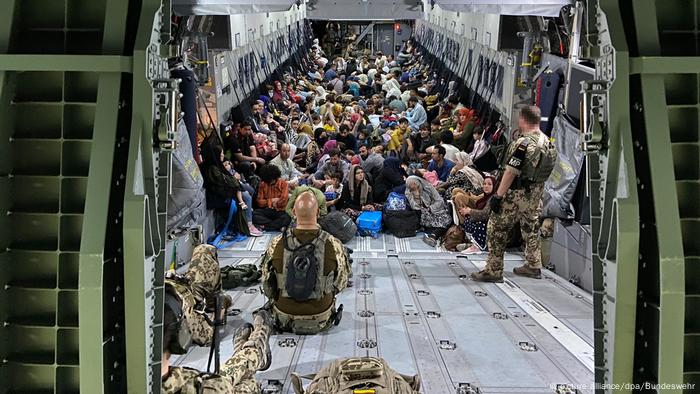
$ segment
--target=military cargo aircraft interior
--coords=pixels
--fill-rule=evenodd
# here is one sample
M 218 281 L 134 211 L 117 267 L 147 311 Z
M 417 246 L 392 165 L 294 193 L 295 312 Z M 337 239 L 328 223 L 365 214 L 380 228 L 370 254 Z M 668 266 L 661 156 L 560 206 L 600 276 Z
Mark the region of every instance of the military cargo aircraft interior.
M 693 235 L 700 231 L 700 2 L 696 0 L 32 0 L 6 0 L 0 34 L 0 393 L 425 393 L 700 393 L 700 243 Z

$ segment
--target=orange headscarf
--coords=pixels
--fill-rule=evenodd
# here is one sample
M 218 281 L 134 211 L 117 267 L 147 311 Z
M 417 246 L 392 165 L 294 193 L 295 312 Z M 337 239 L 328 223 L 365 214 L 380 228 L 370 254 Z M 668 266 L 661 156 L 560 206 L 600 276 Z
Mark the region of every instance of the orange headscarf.
M 461 122 L 461 116 L 466 116 L 466 121 L 463 122 L 465 123 L 460 123 L 458 125 L 458 129 L 462 132 L 463 132 L 465 127 L 468 122 L 472 120 L 474 113 L 474 111 L 467 108 L 461 108 L 457 111 L 460 117 L 460 122 Z

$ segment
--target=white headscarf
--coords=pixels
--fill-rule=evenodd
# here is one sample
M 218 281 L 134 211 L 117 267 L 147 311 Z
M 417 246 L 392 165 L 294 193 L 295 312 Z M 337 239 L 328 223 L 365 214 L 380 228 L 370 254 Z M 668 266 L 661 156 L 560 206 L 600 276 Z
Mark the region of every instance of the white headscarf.
M 412 209 L 416 210 L 427 209 L 433 213 L 433 209 L 438 210 L 444 209 L 444 201 L 435 188 L 426 180 L 420 177 L 414 175 L 408 177 L 405 182 L 407 187 L 406 190 L 405 195 Z M 412 192 L 411 192 L 409 187 L 414 184 L 418 184 L 418 185 L 420 191 L 418 200 Z
M 459 171 L 465 174 L 476 190 L 477 189 L 481 189 L 483 186 L 483 177 L 479 171 L 471 167 L 473 164 L 471 157 L 465 152 L 459 152 L 455 153 L 455 162 L 464 165 Z
M 327 94 L 326 90 L 321 86 L 317 86 L 316 88 L 316 92 L 317 100 L 324 99 L 326 99 L 325 98 Z

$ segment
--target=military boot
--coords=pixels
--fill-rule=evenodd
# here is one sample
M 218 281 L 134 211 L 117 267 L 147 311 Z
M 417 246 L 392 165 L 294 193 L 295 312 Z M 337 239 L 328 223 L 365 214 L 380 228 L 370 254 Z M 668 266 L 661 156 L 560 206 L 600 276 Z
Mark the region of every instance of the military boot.
M 470 278 L 475 281 L 484 282 L 503 283 L 503 279 L 502 275 L 497 275 L 489 271 L 482 270 L 478 272 L 474 272 L 470 274 Z
M 248 340 L 253 330 L 253 325 L 249 323 L 245 323 L 238 327 L 235 332 L 233 338 L 233 344 L 234 354 L 239 351 Z
M 513 268 L 513 272 L 517 275 L 528 277 L 536 279 L 541 279 L 541 270 L 539 269 L 535 269 L 531 268 L 526 265 L 522 265 L 522 266 Z
M 254 321 L 254 326 L 256 330 L 264 330 L 265 336 L 262 341 L 265 349 L 265 359 L 263 364 L 258 371 L 264 371 L 270 368 L 272 357 L 271 349 L 269 345 L 269 339 L 270 333 L 273 327 L 273 320 L 272 316 L 268 310 L 260 309 L 255 311 L 253 315 Z

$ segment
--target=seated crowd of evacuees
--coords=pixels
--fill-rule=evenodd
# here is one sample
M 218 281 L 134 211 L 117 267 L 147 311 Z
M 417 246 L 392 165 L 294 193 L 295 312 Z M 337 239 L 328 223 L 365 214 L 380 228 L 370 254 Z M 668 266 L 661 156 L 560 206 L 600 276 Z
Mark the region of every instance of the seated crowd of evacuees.
M 317 43 L 310 49 L 314 65 L 305 75 L 284 75 L 281 81 L 276 81 L 250 108 L 252 115 L 239 121 L 215 146 L 202 147 L 202 172 L 205 179 L 208 206 L 222 211 L 224 220 L 232 200 L 237 205 L 247 223 L 240 222 L 238 230 L 246 235 L 259 236 L 266 230 L 281 230 L 292 222 L 290 206 L 301 191 L 311 189 L 319 199 L 322 215 L 337 209 L 354 220 L 364 211 L 383 210 L 383 204 L 392 192 L 404 195 L 408 209 L 421 210 L 420 224 L 426 235 L 423 240 L 434 247 L 455 222 L 459 222 L 471 244 L 461 244 L 457 249 L 472 253 L 486 249 L 486 225 L 490 212 L 488 200 L 497 188 L 496 179 L 477 163 L 490 149 L 476 112 L 460 103 L 451 83 L 447 97 L 441 99 L 427 66 L 420 63 L 420 55 L 409 41 L 398 57 L 379 55 L 371 57 L 327 59 Z

